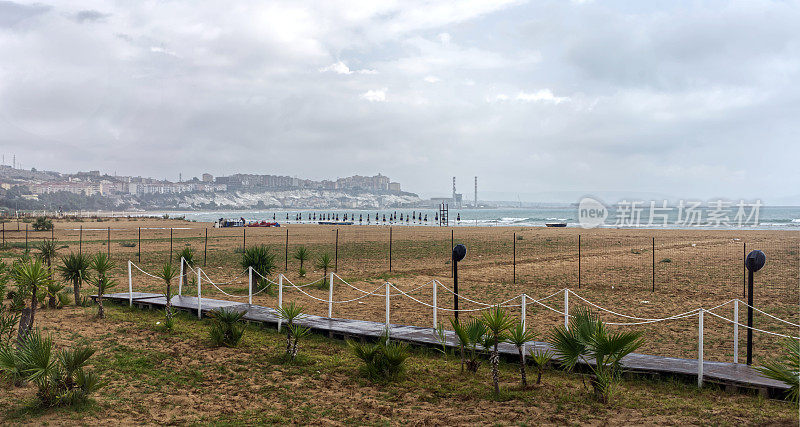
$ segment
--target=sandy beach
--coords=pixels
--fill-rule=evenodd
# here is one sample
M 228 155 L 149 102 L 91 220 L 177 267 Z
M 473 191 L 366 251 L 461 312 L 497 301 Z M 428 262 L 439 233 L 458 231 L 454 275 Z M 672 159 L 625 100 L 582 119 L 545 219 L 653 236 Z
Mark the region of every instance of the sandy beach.
M 314 265 L 318 255 L 328 252 L 336 261 L 335 272 L 354 287 L 335 281 L 334 300 L 353 299 L 375 289 L 388 280 L 405 290 L 417 289 L 410 295 L 431 305 L 433 296 L 432 279 L 451 289 L 450 241 L 467 245 L 467 256 L 459 265 L 459 292 L 465 297 L 492 305 L 524 293 L 538 299 L 567 287 L 585 299 L 610 310 L 637 317 L 660 318 L 701 307 L 709 308 L 737 298 L 744 299 L 743 252 L 759 248 L 767 254 L 767 266 L 756 275 L 756 306 L 786 320 L 798 322 L 800 232 L 786 231 L 636 230 L 523 227 L 454 227 L 356 226 L 289 225 L 277 228 L 213 228 L 213 224 L 179 220 L 117 218 L 99 220 L 55 221 L 55 232 L 28 232 L 28 246 L 33 249 L 37 240 L 53 237 L 63 244 L 60 253 L 109 251 L 116 263 L 117 292 L 127 291 L 127 260 L 132 260 L 144 270 L 152 272 L 173 254 L 187 245 L 194 250 L 196 262 L 221 289 L 232 295 L 247 296 L 247 277 L 239 266 L 241 246 L 270 245 L 275 255 L 276 271 L 298 285 L 323 277 Z M 646 353 L 696 358 L 697 318 L 691 318 L 636 327 L 647 330 Z M 732 325 L 717 318 L 706 320 L 706 359 L 732 361 Z M 399 295 L 391 300 L 391 322 L 432 327 L 432 309 Z M 335 307 L 334 316 L 382 321 L 385 313 L 385 298 L 375 296 Z M 527 325 L 539 333 L 541 340 L 548 329 L 564 320 L 562 316 L 543 307 L 528 307 Z M 24 222 L 18 233 L 15 222 L 6 223 L 5 241 L 13 248 L 1 252 L 6 263 L 24 251 Z M 283 301 L 297 301 L 310 313 L 327 315 L 327 304 L 286 288 Z M 135 291 L 163 291 L 161 284 L 137 271 L 133 276 Z M 780 333 L 792 333 L 791 326 L 757 314 L 756 327 Z M 307 275 L 300 278 L 298 262 L 291 255 L 300 244 L 310 250 L 313 258 L 305 264 Z M 775 348 L 778 338 L 757 333 L 756 359 Z M 278 298 L 272 290 L 255 296 L 254 303 L 276 307 Z M 437 303 L 439 307 L 452 307 L 453 295 L 440 288 Z M 206 283 L 202 296 L 232 299 Z M 303 290 L 326 301 L 329 291 L 311 286 Z M 555 310 L 563 310 L 563 295 L 545 302 Z M 197 295 L 194 279 L 185 287 L 185 293 Z M 732 319 L 733 303 L 718 312 Z M 603 313 L 603 320 L 620 322 L 626 319 Z M 459 309 L 480 308 L 477 304 L 461 301 Z M 584 303 L 574 296 L 570 302 L 571 310 Z M 448 312 L 439 311 L 439 321 L 447 322 Z M 519 317 L 519 307 L 509 307 L 512 314 Z M 391 272 L 389 256 L 391 233 Z

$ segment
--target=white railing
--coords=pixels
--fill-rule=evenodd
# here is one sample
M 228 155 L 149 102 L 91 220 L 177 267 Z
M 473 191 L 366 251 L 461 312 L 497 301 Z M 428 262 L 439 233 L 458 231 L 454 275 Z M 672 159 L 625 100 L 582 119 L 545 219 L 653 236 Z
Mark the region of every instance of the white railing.
M 738 347 L 739 327 L 779 337 L 800 339 L 796 337 L 756 328 L 739 323 L 739 307 L 740 303 L 768 317 L 794 327 L 800 328 L 800 324 L 788 321 L 751 306 L 738 299 L 733 299 L 708 309 L 701 307 L 680 313 L 660 318 L 648 318 L 629 315 L 611 310 L 592 302 L 567 288 L 538 299 L 531 298 L 524 293 L 499 303 L 487 303 L 471 299 L 453 291 L 435 279 L 406 291 L 387 281 L 370 291 L 362 289 L 348 282 L 332 271 L 328 276 L 329 283 L 327 299 L 316 297 L 303 289 L 327 278 L 324 277 L 302 285 L 296 285 L 282 274 L 278 274 L 277 281 L 264 276 L 251 267 L 247 269 L 248 279 L 248 295 L 233 295 L 223 290 L 219 286 L 233 283 L 243 276 L 237 277 L 226 282 L 213 282 L 200 267 L 193 268 L 187 264 L 186 268 L 197 275 L 197 317 L 202 318 L 202 278 L 205 277 L 207 283 L 226 296 L 234 298 L 246 298 L 251 306 L 254 297 L 269 288 L 265 287 L 253 293 L 253 284 L 254 274 L 266 282 L 278 286 L 278 307 L 282 308 L 285 283 L 291 288 L 311 299 L 327 304 L 327 318 L 333 318 L 335 305 L 355 302 L 372 296 L 385 298 L 385 325 L 387 329 L 391 327 L 390 318 L 390 305 L 392 296 L 403 296 L 421 305 L 432 309 L 434 329 L 438 327 L 438 311 L 469 313 L 481 311 L 497 307 L 520 307 L 520 320 L 522 327 L 526 329 L 527 306 L 532 304 L 541 306 L 564 317 L 564 328 L 569 328 L 569 319 L 574 316 L 569 313 L 569 298 L 571 294 L 587 305 L 614 316 L 634 321 L 632 322 L 606 322 L 607 325 L 622 326 L 637 326 L 661 322 L 698 317 L 698 387 L 703 385 L 704 339 L 704 319 L 707 314 L 733 324 L 733 363 L 738 363 Z M 438 287 L 443 288 L 458 298 L 480 306 L 472 309 L 454 309 L 438 306 Z M 342 300 L 333 300 L 335 279 L 362 294 L 358 297 Z M 143 270 L 132 261 L 128 261 L 129 305 L 133 305 L 133 268 L 146 275 L 156 279 L 160 278 Z M 432 284 L 432 304 L 426 303 L 410 294 Z M 564 297 L 564 309 L 561 311 L 543 302 L 562 293 Z M 713 312 L 733 302 L 733 320 Z M 183 278 L 181 274 L 178 296 L 182 293 Z M 281 331 L 282 321 L 278 320 L 277 328 Z M 184 262 L 181 258 L 181 273 L 184 272 Z M 522 301 L 518 304 L 510 304 L 517 299 Z

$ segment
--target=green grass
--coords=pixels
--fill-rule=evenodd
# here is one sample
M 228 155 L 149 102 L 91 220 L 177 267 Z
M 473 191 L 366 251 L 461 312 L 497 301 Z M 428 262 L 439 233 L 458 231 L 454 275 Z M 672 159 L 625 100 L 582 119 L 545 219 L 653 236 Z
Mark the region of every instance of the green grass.
M 61 339 L 61 345 L 75 342 L 92 344 L 99 350 L 93 361 L 94 368 L 108 384 L 89 405 L 81 408 L 39 409 L 30 393 L 16 400 L 0 393 L 0 422 L 64 423 L 83 422 L 93 424 L 113 422 L 148 424 L 182 423 L 245 424 L 318 424 L 335 423 L 375 425 L 402 423 L 538 424 L 607 423 L 725 424 L 782 422 L 797 423 L 797 411 L 790 403 L 762 399 L 754 395 L 729 395 L 711 386 L 699 391 L 693 384 L 672 379 L 657 380 L 635 377 L 625 380 L 611 406 L 603 406 L 593 401 L 578 375 L 554 370 L 546 371 L 541 386 L 523 390 L 518 385 L 518 371 L 515 363 L 501 362 L 502 392 L 496 397 L 490 390 L 487 363 L 475 374 L 460 374 L 458 357 L 425 348 L 412 348 L 405 376 L 397 382 L 374 384 L 359 374 L 360 364 L 342 341 L 314 335 L 300 342 L 300 353 L 295 363 L 286 363 L 283 357 L 284 335 L 257 325 L 248 325 L 240 347 L 235 349 L 213 348 L 208 337 L 208 322 L 183 313 L 178 315 L 173 332 L 164 332 L 155 324 L 164 318 L 161 310 L 144 311 L 108 303 L 106 321 L 93 320 L 94 308 L 43 311 L 40 315 L 43 328 Z M 64 313 L 74 313 L 79 317 L 61 318 Z

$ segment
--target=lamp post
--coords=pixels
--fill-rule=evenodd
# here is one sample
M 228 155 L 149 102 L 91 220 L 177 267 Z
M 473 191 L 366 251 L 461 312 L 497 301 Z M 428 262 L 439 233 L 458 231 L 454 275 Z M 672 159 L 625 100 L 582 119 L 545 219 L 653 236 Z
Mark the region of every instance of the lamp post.
M 452 252 L 453 272 L 454 286 L 453 290 L 454 294 L 454 316 L 457 321 L 458 319 L 458 262 L 465 258 L 467 249 L 463 244 L 459 244 L 454 246 Z
M 751 365 L 752 361 L 752 350 L 753 304 L 753 292 L 754 272 L 758 271 L 765 265 L 766 257 L 762 251 L 758 250 L 754 250 L 749 253 L 745 260 L 745 265 L 748 271 L 748 305 L 747 324 L 748 328 L 747 333 L 747 365 Z

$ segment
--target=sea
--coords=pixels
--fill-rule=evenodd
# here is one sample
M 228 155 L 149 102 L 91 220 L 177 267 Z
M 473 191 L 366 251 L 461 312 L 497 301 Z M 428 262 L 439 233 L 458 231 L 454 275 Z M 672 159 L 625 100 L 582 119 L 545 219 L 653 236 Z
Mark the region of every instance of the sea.
M 704 206 L 695 208 L 690 214 L 686 207 L 682 209 L 676 206 L 666 209 L 659 207 L 652 211 L 649 205 L 638 210 L 627 207 L 609 207 L 607 217 L 599 228 L 697 229 L 800 230 L 800 206 L 763 206 L 757 207 L 732 205 L 725 209 L 718 206 Z M 330 216 L 332 222 L 338 214 L 338 221 L 344 221 L 344 216 L 356 224 L 410 226 L 437 225 L 438 209 L 429 208 L 405 209 L 283 209 L 165 212 L 148 212 L 134 215 L 167 215 L 200 222 L 212 222 L 222 219 L 238 219 L 243 218 L 247 221 L 275 221 L 281 223 L 315 223 Z M 565 223 L 567 227 L 580 227 L 578 206 L 557 207 L 481 208 L 449 209 L 450 226 L 510 226 L 543 227 L 548 223 Z

